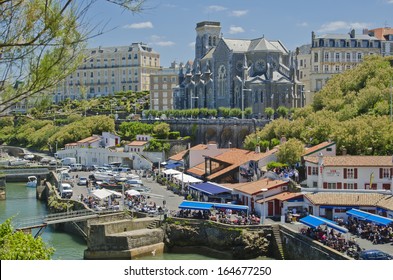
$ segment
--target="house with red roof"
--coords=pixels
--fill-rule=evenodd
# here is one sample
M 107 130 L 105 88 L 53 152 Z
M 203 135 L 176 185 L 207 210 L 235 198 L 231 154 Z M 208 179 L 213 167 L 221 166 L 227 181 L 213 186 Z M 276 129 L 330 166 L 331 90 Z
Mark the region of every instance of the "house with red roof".
M 204 156 L 204 162 L 193 167 L 187 170 L 187 173 L 202 179 L 218 183 L 234 183 L 245 182 L 259 179 L 261 177 L 260 168 L 267 165 L 270 161 L 276 161 L 277 147 L 264 153 L 235 148 L 232 148 L 216 156 Z
M 318 157 L 306 157 L 304 158 L 307 175 L 306 184 L 308 188 L 312 188 L 318 191 L 324 190 L 347 191 L 377 191 L 391 194 L 393 191 L 392 183 L 393 167 L 392 156 L 353 156 L 349 155 L 343 156 L 324 156 L 321 152 Z

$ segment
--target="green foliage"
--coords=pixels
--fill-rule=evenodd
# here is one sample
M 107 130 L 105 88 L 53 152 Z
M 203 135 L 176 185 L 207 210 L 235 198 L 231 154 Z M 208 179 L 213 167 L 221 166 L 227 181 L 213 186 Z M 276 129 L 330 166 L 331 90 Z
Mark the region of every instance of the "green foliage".
M 292 138 L 287 141 L 279 146 L 279 150 L 277 153 L 277 158 L 279 162 L 292 166 L 297 163 L 301 161 L 301 156 L 303 155 L 304 151 L 304 143 L 294 138 Z
M 269 107 L 268 107 L 266 108 L 265 109 L 265 113 L 268 119 L 269 117 L 269 119 L 274 115 L 274 111 L 275 112 L 273 108 Z
M 253 147 L 252 143 L 257 136 L 262 140 L 270 141 L 274 138 L 280 139 L 283 135 L 288 139 L 295 138 L 309 145 L 315 145 L 330 139 L 336 142 L 338 151 L 345 148 L 349 154 L 380 155 L 391 155 L 393 151 L 393 128 L 390 118 L 390 101 L 391 91 L 390 84 L 393 79 L 393 69 L 391 65 L 392 57 L 366 56 L 364 61 L 355 68 L 333 76 L 327 83 L 322 90 L 315 94 L 312 105 L 294 110 L 291 121 L 280 118 L 273 121 L 255 134 L 246 137 L 245 146 L 249 148 Z
M 276 111 L 279 116 L 283 118 L 285 118 L 289 113 L 289 109 L 284 106 L 279 106 Z
M 288 166 L 289 165 L 279 162 L 269 162 L 267 165 L 267 169 L 270 170 L 272 170 L 276 168 L 283 168 Z
M 11 219 L 7 219 L 4 223 L 0 224 L 0 260 L 49 260 L 54 253 L 54 249 L 46 245 L 43 241 L 41 237 L 34 238 L 31 234 L 26 234 L 21 231 L 14 231 L 11 224 Z
M 167 139 L 168 137 L 169 131 L 170 133 L 170 128 L 169 124 L 165 123 L 159 123 L 154 125 L 153 132 L 157 137 L 157 138 L 162 139 Z
M 168 137 L 170 139 L 176 139 L 180 138 L 180 132 L 176 131 L 172 131 L 174 132 L 169 132 Z
M 136 138 L 136 135 L 141 134 L 152 134 L 153 132 L 154 125 L 152 124 L 147 124 L 139 122 L 124 122 L 120 125 L 119 129 L 119 133 L 121 137 L 125 140 L 132 140 Z

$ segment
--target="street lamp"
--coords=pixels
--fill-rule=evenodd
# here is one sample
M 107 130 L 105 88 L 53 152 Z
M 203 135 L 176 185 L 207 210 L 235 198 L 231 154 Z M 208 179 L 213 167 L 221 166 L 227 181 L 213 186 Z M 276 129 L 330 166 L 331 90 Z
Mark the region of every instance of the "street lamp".
M 250 89 L 246 89 L 245 87 L 244 80 L 242 80 L 241 96 L 242 102 L 241 101 L 242 109 L 242 117 L 240 118 L 244 119 L 244 100 L 245 96 L 244 92 L 249 92 L 253 91 Z
M 200 97 L 196 96 L 191 96 L 191 105 L 190 109 L 193 109 L 193 99 L 197 99 Z
M 261 189 L 263 197 L 263 203 L 261 216 L 260 223 L 262 225 L 264 224 L 265 216 L 265 192 L 269 191 L 267 190 L 269 189 L 264 188 L 262 189 Z

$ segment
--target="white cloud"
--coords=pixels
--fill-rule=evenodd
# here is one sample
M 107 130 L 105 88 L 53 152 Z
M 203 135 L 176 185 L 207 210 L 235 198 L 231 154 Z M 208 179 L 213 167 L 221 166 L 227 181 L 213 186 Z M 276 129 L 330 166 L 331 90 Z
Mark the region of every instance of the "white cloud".
M 235 17 L 240 17 L 246 15 L 248 12 L 248 10 L 235 10 L 231 12 L 231 15 Z
M 160 46 L 166 47 L 168 46 L 172 46 L 176 44 L 172 41 L 157 41 L 159 42 L 155 42 L 154 44 Z
M 388 5 L 389 4 L 393 4 L 393 0 L 387 0 Z
M 229 33 L 232 34 L 242 33 L 246 31 L 241 27 L 237 26 L 233 26 L 233 24 L 230 28 Z
M 308 27 L 308 23 L 306 22 L 300 22 L 302 23 L 298 23 L 297 26 L 302 27 Z
M 316 31 L 321 32 L 331 32 L 339 30 L 343 30 L 358 29 L 369 28 L 370 26 L 370 24 L 366 23 L 356 22 L 352 23 L 343 21 L 336 21 L 324 24 L 323 24 L 319 30 Z
M 153 35 L 150 37 L 152 42 L 151 45 L 155 45 L 163 47 L 166 47 L 175 45 L 175 43 L 174 42 L 169 40 L 165 40 L 165 37 L 160 36 L 156 35 Z
M 227 10 L 227 8 L 222 6 L 216 5 L 210 5 L 212 6 L 208 6 L 206 9 L 206 12 L 219 12 Z
M 153 26 L 152 22 L 148 21 L 149 22 L 145 22 L 135 23 L 123 26 L 123 28 L 132 29 L 142 29 L 153 28 Z

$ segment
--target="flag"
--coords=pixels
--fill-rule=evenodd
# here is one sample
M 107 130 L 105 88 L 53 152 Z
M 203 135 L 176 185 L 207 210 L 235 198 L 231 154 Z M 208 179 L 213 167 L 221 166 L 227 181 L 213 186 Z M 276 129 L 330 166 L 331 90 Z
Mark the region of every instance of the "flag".
M 374 173 L 373 171 L 370 175 L 370 190 L 372 188 L 372 184 L 374 179 Z

